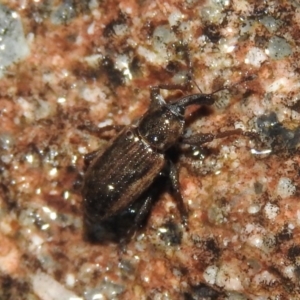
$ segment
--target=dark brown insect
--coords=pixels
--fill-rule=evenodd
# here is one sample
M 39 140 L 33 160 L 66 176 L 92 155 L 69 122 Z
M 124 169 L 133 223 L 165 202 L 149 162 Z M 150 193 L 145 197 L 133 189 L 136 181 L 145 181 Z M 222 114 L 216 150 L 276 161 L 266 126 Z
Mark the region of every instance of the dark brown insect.
M 184 115 L 186 107 L 193 104 L 202 105 L 213 105 L 215 101 L 215 92 L 211 94 L 193 94 L 185 96 L 168 104 L 159 93 L 160 89 L 173 89 L 183 87 L 176 85 L 161 85 L 151 88 L 151 104 L 147 112 L 134 124 L 124 128 L 110 143 L 104 152 L 96 151 L 85 175 L 83 187 L 84 210 L 87 227 L 93 227 L 97 240 L 108 239 L 118 239 L 129 238 L 142 223 L 150 210 L 157 191 L 155 181 L 158 176 L 168 172 L 183 224 L 187 223 L 188 214 L 179 189 L 178 173 L 174 165 L 167 156 L 167 150 L 180 142 L 191 145 L 199 145 L 220 137 L 240 133 L 239 129 L 214 136 L 210 134 L 197 134 L 187 138 L 183 136 L 185 123 Z

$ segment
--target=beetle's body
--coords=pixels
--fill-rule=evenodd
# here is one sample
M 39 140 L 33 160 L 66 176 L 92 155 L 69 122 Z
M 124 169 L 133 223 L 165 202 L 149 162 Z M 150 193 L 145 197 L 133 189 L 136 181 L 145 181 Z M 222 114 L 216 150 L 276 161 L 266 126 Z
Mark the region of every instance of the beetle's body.
M 184 127 L 184 119 L 180 109 L 173 108 L 165 102 L 161 95 L 157 94 L 153 98 L 153 102 L 149 109 L 136 125 L 131 125 L 123 129 L 110 144 L 104 152 L 97 153 L 86 173 L 84 181 L 83 191 L 85 215 L 89 223 L 97 222 L 101 223 L 116 215 L 127 208 L 141 196 L 150 186 L 158 175 L 166 165 L 165 151 L 176 143 L 183 133 Z
M 166 151 L 177 143 L 183 136 L 185 122 L 184 117 L 185 108 L 192 104 L 211 105 L 215 102 L 213 94 L 194 94 L 185 96 L 171 103 L 166 103 L 159 92 L 159 88 L 178 88 L 178 86 L 160 86 L 151 88 L 151 104 L 148 111 L 134 124 L 123 129 L 110 144 L 104 152 L 97 152 L 85 175 L 83 187 L 84 207 L 86 220 L 89 225 L 96 225 L 102 227 L 101 238 L 105 236 L 104 232 L 108 230 L 119 231 L 123 234 L 131 235 L 143 221 L 150 210 L 153 198 L 150 193 L 141 204 L 138 200 L 149 188 L 161 171 L 169 168 L 169 173 L 176 200 L 184 223 L 187 221 L 187 212 L 180 193 L 177 170 L 172 163 L 166 156 Z M 190 138 L 184 138 L 183 142 L 189 144 L 200 144 L 214 139 L 212 134 L 201 134 Z M 120 230 L 123 225 L 123 218 L 129 225 L 128 230 Z

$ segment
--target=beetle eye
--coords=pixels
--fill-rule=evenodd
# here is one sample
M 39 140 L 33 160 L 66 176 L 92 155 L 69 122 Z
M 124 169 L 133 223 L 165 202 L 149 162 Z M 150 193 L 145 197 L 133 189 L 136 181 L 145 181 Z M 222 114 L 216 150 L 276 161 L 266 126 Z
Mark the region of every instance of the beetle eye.
M 133 132 L 131 130 L 127 130 L 126 133 L 127 138 L 132 139 L 133 137 Z

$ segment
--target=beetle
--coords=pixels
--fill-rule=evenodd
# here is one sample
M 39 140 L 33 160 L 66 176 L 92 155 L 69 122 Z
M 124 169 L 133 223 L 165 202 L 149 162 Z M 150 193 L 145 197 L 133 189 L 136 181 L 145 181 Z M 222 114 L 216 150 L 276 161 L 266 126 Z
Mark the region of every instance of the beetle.
M 229 87 L 224 87 L 210 94 L 196 93 L 183 96 L 176 100 L 167 103 L 160 93 L 160 89 L 182 89 L 181 85 L 160 85 L 149 88 L 151 101 L 149 108 L 142 117 L 133 124 L 126 127 L 111 140 L 108 146 L 104 151 L 98 150 L 93 153 L 91 163 L 88 167 L 84 178 L 82 191 L 85 223 L 88 228 L 93 227 L 98 233 L 99 239 L 128 240 L 143 222 L 148 214 L 158 190 L 156 190 L 157 177 L 163 173 L 168 172 L 183 225 L 187 224 L 188 214 L 180 192 L 177 168 L 168 157 L 167 151 L 180 142 L 191 145 L 198 145 L 211 141 L 215 138 L 221 138 L 233 134 L 239 134 L 240 130 L 234 130 L 215 135 L 211 134 L 196 134 L 189 137 L 184 137 L 185 121 L 184 114 L 187 107 L 191 105 L 214 105 L 216 98 L 215 93 Z M 250 79 L 246 77 L 243 81 Z

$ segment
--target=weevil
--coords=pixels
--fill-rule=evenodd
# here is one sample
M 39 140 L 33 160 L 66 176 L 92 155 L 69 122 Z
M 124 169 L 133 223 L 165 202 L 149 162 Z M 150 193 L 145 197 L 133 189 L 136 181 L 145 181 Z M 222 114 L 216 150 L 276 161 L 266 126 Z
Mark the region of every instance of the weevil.
M 100 239 L 106 238 L 128 240 L 147 216 L 151 208 L 154 199 L 156 180 L 159 175 L 168 172 L 174 194 L 183 224 L 187 224 L 188 214 L 180 192 L 177 168 L 168 157 L 167 151 L 180 142 L 191 145 L 199 145 L 211 141 L 215 138 L 220 138 L 233 134 L 240 134 L 239 129 L 215 135 L 211 134 L 197 134 L 184 138 L 185 122 L 184 114 L 187 107 L 191 105 L 213 105 L 216 99 L 215 93 L 227 87 L 225 87 L 210 94 L 197 93 L 183 96 L 177 100 L 167 103 L 160 93 L 160 89 L 174 89 L 183 87 L 176 85 L 160 85 L 150 88 L 150 95 L 151 101 L 148 111 L 135 123 L 126 127 L 112 140 L 104 151 L 97 151 L 92 155 L 93 159 L 86 172 L 84 179 L 82 192 L 85 218 L 87 226 L 98 228 Z

